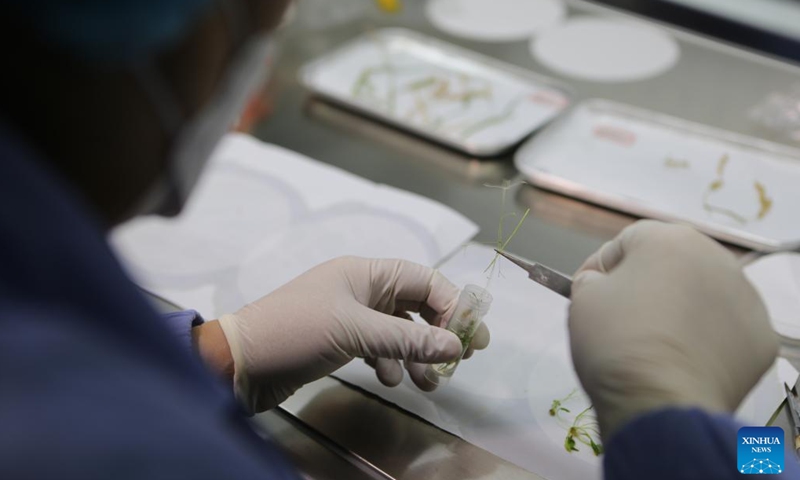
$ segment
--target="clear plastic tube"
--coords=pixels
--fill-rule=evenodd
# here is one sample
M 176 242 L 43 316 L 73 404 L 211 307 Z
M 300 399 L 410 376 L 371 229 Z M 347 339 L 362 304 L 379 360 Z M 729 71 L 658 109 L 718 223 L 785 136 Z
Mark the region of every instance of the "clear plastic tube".
M 461 341 L 462 347 L 461 353 L 457 359 L 446 363 L 428 365 L 425 372 L 425 377 L 433 383 L 438 385 L 446 383 L 453 374 L 470 344 L 478 327 L 491 306 L 492 298 L 491 294 L 485 289 L 475 285 L 467 285 L 461 292 L 456 308 L 446 327 L 450 331 L 457 335 Z

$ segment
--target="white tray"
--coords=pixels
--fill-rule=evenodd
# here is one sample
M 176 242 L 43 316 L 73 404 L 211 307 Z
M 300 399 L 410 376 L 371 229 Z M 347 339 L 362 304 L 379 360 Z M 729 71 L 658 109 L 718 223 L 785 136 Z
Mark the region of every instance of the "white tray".
M 567 89 L 556 82 L 528 71 L 408 30 L 392 28 L 367 33 L 349 42 L 332 52 L 305 65 L 300 71 L 300 80 L 307 88 L 324 97 L 435 141 L 472 155 L 487 156 L 499 154 L 515 145 L 556 116 L 569 105 L 571 96 Z
M 762 251 L 794 250 L 800 247 L 800 151 L 787 147 L 636 108 L 603 100 L 591 100 L 578 105 L 563 117 L 520 147 L 515 156 L 516 166 L 534 185 L 640 216 L 687 223 L 721 240 Z

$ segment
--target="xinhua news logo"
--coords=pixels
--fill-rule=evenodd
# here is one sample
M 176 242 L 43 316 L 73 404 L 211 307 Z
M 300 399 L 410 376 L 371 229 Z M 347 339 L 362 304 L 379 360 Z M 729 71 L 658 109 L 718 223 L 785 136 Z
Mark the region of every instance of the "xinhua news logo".
M 738 432 L 738 446 L 737 459 L 739 472 L 743 474 L 782 474 L 784 463 L 784 430 L 779 427 L 741 427 Z

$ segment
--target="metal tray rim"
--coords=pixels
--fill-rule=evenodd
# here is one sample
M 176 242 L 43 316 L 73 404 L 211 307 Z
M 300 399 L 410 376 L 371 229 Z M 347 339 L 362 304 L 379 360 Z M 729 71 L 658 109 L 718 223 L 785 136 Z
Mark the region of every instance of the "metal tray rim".
M 693 221 L 680 216 L 667 213 L 639 201 L 618 195 L 600 192 L 588 189 L 578 184 L 547 173 L 540 170 L 520 169 L 534 186 L 563 194 L 601 206 L 642 217 L 689 225 L 717 239 L 765 253 L 772 253 L 795 250 L 800 248 L 800 239 L 792 241 L 776 241 L 764 236 L 709 223 Z
M 561 82 L 515 65 L 500 61 L 484 55 L 405 28 L 387 27 L 362 34 L 345 42 L 332 50 L 308 62 L 299 69 L 298 76 L 301 84 L 311 92 L 345 107 L 367 115 L 435 142 L 474 156 L 487 157 L 502 154 L 522 142 L 533 133 L 540 130 L 559 117 L 573 103 L 575 95 L 573 90 Z M 510 140 L 500 141 L 478 147 L 469 145 L 465 142 L 458 142 L 405 122 L 346 96 L 336 94 L 326 90 L 311 80 L 312 74 L 320 65 L 366 39 L 377 36 L 394 36 L 408 39 L 451 51 L 471 61 L 478 62 L 523 80 L 553 88 L 564 94 L 568 102 L 562 109 L 557 111 L 553 116 L 532 130 Z
M 682 119 L 668 115 L 600 98 L 591 98 L 574 105 L 558 119 L 550 124 L 538 135 L 522 144 L 514 156 L 515 167 L 526 176 L 533 185 L 595 204 L 646 218 L 650 218 L 690 225 L 711 236 L 724 241 L 758 251 L 770 253 L 800 249 L 800 238 L 789 241 L 780 241 L 745 231 L 707 222 L 700 222 L 664 212 L 639 200 L 615 194 L 594 190 L 526 164 L 523 160 L 527 149 L 532 147 L 534 143 L 547 137 L 547 133 L 561 124 L 569 121 L 571 116 L 583 109 L 593 109 L 640 118 L 649 122 L 675 127 L 685 130 L 690 128 L 693 135 L 712 137 L 752 150 L 765 151 L 777 157 L 776 161 L 791 163 L 800 169 L 800 149 L 794 148 Z

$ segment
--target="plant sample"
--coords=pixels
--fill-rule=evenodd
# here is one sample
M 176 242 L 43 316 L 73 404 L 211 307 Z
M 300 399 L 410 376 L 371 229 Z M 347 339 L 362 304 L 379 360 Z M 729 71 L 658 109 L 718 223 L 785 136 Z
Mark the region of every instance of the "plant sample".
M 578 393 L 578 389 L 573 389 L 571 393 L 565 397 L 561 399 L 554 399 L 551 404 L 551 407 L 549 411 L 549 415 L 554 417 L 558 415 L 562 412 L 566 413 L 570 413 L 570 410 L 565 407 L 564 405 L 571 400 L 576 397 Z
M 678 159 L 671 157 L 667 157 L 664 161 L 664 167 L 672 169 L 689 169 L 691 166 L 690 162 L 686 160 Z
M 465 139 L 474 135 L 492 126 L 504 123 L 511 118 L 522 100 L 519 98 L 515 98 L 508 102 L 505 108 L 497 114 L 480 119 L 471 124 L 464 127 L 461 132 L 461 137 Z
M 495 96 L 496 85 L 492 80 L 444 68 L 415 59 L 411 62 L 399 60 L 384 49 L 380 63 L 364 67 L 358 74 L 351 88 L 351 96 L 389 115 L 403 118 L 406 122 L 462 140 L 466 140 L 492 127 L 511 121 L 518 107 L 524 102 L 525 98 L 534 95 L 529 92 L 521 93 L 507 100 Z
M 548 412 L 550 416 L 555 417 L 559 424 L 565 427 L 566 433 L 564 444 L 565 450 L 570 453 L 581 451 L 576 447 L 580 444 L 590 447 L 595 456 L 599 456 L 605 452 L 600 441 L 599 426 L 593 414 L 593 406 L 589 406 L 570 419 L 567 416 L 572 413 L 566 406 L 569 402 L 580 398 L 578 390 L 574 388 L 566 397 L 558 399 L 554 399 Z
M 428 365 L 425 375 L 429 380 L 436 384 L 441 383 L 441 379 L 451 377 L 470 345 L 477 329 L 485 315 L 488 311 L 492 301 L 492 297 L 487 290 L 475 285 L 468 285 L 462 290 L 454 312 L 446 327 L 450 331 L 457 335 L 461 343 L 461 353 L 455 360 L 445 363 Z
M 506 212 L 505 209 L 507 194 L 510 189 L 526 182 L 520 182 L 512 183 L 508 180 L 504 180 L 501 185 L 494 185 L 484 184 L 489 188 L 500 189 L 502 193 L 500 207 L 500 214 L 496 239 L 493 245 L 498 252 L 503 252 L 517 233 L 529 214 L 530 208 L 525 211 L 508 236 L 506 237 L 504 232 L 505 228 L 506 219 L 518 215 L 514 212 Z M 484 271 L 487 275 L 487 290 L 494 274 L 500 254 L 496 252 L 491 261 Z
M 450 362 L 430 365 L 426 369 L 425 376 L 432 382 L 437 384 L 442 383 L 442 379 L 446 379 L 452 376 L 461 359 L 468 349 L 477 329 L 488 311 L 492 301 L 492 297 L 488 290 L 496 267 L 499 254 L 496 253 L 484 271 L 487 276 L 485 289 L 475 285 L 467 285 L 461 293 L 455 310 L 448 323 L 446 328 L 457 335 L 462 345 L 461 353 L 458 358 Z M 490 188 L 498 188 L 502 191 L 500 214 L 496 241 L 494 245 L 497 250 L 503 251 L 519 230 L 529 213 L 530 209 L 526 210 L 509 235 L 504 234 L 506 218 L 517 215 L 513 213 L 505 213 L 505 204 L 508 190 L 522 182 L 512 184 L 509 180 L 505 180 L 501 186 L 485 185 Z
M 725 186 L 725 171 L 729 161 L 729 156 L 725 153 L 718 162 L 716 173 L 716 178 L 709 184 L 704 193 L 703 198 L 703 206 L 706 211 L 710 213 L 716 213 L 724 215 L 743 225 L 755 220 L 760 220 L 766 217 L 769 213 L 773 205 L 773 200 L 769 196 L 765 187 L 760 181 L 754 181 L 753 185 L 758 203 L 759 209 L 755 216 L 751 218 L 745 216 L 730 209 L 715 205 L 710 202 L 710 196 L 715 192 L 722 190 Z

